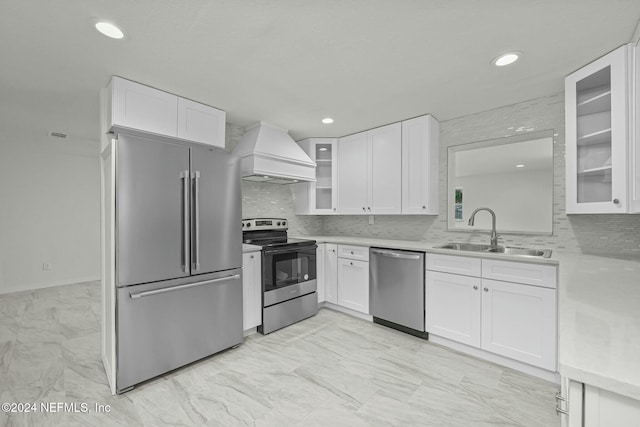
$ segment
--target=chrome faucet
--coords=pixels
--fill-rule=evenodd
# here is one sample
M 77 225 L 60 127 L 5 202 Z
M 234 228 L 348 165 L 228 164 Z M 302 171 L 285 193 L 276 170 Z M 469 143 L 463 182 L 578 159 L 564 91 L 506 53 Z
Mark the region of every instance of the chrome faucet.
M 496 230 L 496 217 L 495 213 L 491 208 L 481 207 L 474 210 L 471 215 L 468 221 L 468 226 L 473 226 L 475 218 L 476 213 L 483 210 L 489 212 L 492 216 L 492 229 L 490 239 L 490 245 L 494 247 L 498 246 L 498 236 Z

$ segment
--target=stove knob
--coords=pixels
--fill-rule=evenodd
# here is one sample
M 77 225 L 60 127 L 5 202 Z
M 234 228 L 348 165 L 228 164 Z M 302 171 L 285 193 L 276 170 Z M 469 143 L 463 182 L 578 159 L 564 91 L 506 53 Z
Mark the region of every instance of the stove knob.
M 282 225 L 285 226 L 286 226 L 286 222 L 282 222 Z
M 242 228 L 246 227 L 245 226 L 244 222 L 243 224 L 242 222 Z
M 281 222 L 277 222 L 277 226 L 280 226 L 281 224 Z
M 251 227 L 251 223 L 247 223 L 246 226 L 247 228 Z

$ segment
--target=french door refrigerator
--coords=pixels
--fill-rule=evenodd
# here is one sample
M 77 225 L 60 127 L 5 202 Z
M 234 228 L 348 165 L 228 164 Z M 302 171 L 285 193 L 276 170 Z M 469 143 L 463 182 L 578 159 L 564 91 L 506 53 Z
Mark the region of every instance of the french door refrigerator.
M 120 134 L 117 141 L 115 193 L 116 352 L 116 388 L 118 393 L 126 391 L 136 384 L 238 344 L 243 341 L 242 284 L 241 276 L 242 256 L 240 172 L 238 160 L 223 149 L 195 144 L 182 144 Z

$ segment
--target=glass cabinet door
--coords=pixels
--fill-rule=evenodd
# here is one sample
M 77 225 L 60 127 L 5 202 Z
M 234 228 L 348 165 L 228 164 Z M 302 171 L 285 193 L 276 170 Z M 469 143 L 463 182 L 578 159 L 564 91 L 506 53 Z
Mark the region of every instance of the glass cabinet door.
M 627 151 L 629 134 L 628 123 L 628 104 L 627 99 L 628 81 L 627 46 L 623 46 L 577 71 L 565 79 L 566 143 L 566 213 L 626 213 L 628 204 L 627 197 Z
M 314 182 L 295 184 L 296 206 L 296 213 L 304 215 L 309 214 L 316 215 L 337 214 L 337 192 L 336 188 L 337 176 L 337 138 L 308 138 L 297 142 L 300 146 L 316 164 L 316 181 Z
M 316 172 L 315 197 L 313 201 L 316 211 L 321 210 L 330 210 L 334 207 L 333 200 L 334 185 L 333 178 L 333 170 L 335 166 L 333 162 L 334 145 L 330 142 L 324 143 L 319 142 L 315 144 L 316 162 Z

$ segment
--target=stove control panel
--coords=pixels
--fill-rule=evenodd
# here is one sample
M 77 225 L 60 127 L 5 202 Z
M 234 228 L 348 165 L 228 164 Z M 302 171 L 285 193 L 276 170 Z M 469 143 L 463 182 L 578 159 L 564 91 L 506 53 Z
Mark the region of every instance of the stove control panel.
M 257 218 L 253 219 L 242 219 L 242 231 L 261 230 L 288 230 L 288 222 L 286 219 L 278 218 Z

